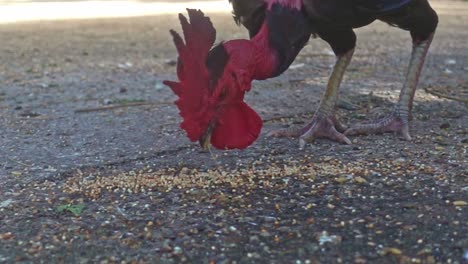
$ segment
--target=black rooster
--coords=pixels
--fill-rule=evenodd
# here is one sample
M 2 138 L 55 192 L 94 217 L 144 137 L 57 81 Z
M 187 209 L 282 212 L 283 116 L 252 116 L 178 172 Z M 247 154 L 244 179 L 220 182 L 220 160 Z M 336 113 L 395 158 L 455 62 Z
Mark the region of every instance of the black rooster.
M 180 56 L 178 71 L 180 83 L 167 82 L 180 98 L 177 103 L 184 120 L 182 126 L 193 141 L 198 140 L 206 147 L 210 141 L 216 148 L 245 148 L 257 138 L 261 128 L 261 120 L 255 112 L 243 102 L 244 93 L 250 90 L 250 84 L 253 79 L 265 79 L 279 75 L 287 69 L 300 51 L 307 43 L 311 35 L 315 35 L 328 42 L 335 54 L 337 59 L 321 102 L 311 122 L 303 128 L 282 130 L 270 134 L 274 136 L 299 137 L 301 147 L 317 138 L 326 138 L 347 144 L 351 143 L 347 135 L 399 132 L 405 139 L 410 140 L 408 123 L 410 118 L 415 91 L 424 61 L 438 23 L 438 16 L 426 0 L 229 0 L 233 7 L 235 21 L 248 29 L 251 40 L 232 40 L 219 45 L 209 51 L 214 41 L 216 33 L 210 21 L 199 11 L 189 10 L 191 24 L 181 15 L 181 20 L 186 41 L 186 46 L 177 34 L 173 32 Z M 345 129 L 335 118 L 334 111 L 342 78 L 351 59 L 356 45 L 356 35 L 352 29 L 368 25 L 377 19 L 410 32 L 413 44 L 412 55 L 398 102 L 389 116 L 371 123 Z
M 411 140 L 408 124 L 417 83 L 428 50 L 438 23 L 438 17 L 436 13 L 430 6 L 427 0 L 309 0 L 295 1 L 231 0 L 234 10 L 235 19 L 246 27 L 249 31 L 251 36 L 255 35 L 266 16 L 270 23 L 270 30 L 273 38 L 271 42 L 284 57 L 283 68 L 287 68 L 304 44 L 303 40 L 309 37 L 310 33 L 316 34 L 330 45 L 337 57 L 337 61 L 330 78 L 326 90 L 319 107 L 310 123 L 302 129 L 275 132 L 271 135 L 300 137 L 302 146 L 317 137 L 323 137 L 346 143 L 351 143 L 345 135 L 365 134 L 391 132 L 400 132 L 406 140 Z M 333 113 L 338 94 L 338 89 L 344 73 L 351 59 L 356 43 L 356 36 L 352 29 L 368 25 L 376 20 L 380 20 L 410 32 L 413 44 L 413 50 L 406 76 L 406 80 L 401 91 L 399 100 L 391 114 L 385 118 L 366 125 L 361 125 L 345 130 L 337 121 Z M 297 25 L 297 21 L 290 24 L 281 18 L 292 12 L 296 13 L 294 20 L 299 16 L 307 29 L 298 29 L 290 26 Z M 287 2 L 302 2 L 303 6 L 299 12 L 287 7 Z M 267 5 L 272 5 L 271 11 L 267 11 Z

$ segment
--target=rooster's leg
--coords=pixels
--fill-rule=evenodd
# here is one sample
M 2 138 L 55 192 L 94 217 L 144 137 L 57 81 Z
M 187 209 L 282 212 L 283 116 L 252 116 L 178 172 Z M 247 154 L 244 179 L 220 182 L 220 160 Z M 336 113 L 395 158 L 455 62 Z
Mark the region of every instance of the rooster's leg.
M 303 148 L 307 142 L 311 142 L 317 138 L 326 138 L 335 141 L 347 144 L 351 144 L 351 141 L 342 133 L 346 130 L 337 120 L 335 117 L 334 112 L 335 105 L 338 98 L 338 91 L 344 74 L 347 67 L 350 62 L 353 55 L 354 49 L 352 49 L 341 55 L 337 56 L 337 61 L 330 76 L 325 93 L 322 98 L 318 109 L 315 113 L 310 123 L 303 128 L 297 129 L 289 129 L 277 131 L 270 133 L 271 136 L 280 137 L 300 137 L 300 147 Z
M 411 137 L 409 133 L 409 120 L 411 116 L 413 101 L 420 74 L 425 60 L 426 55 L 434 35 L 432 33 L 429 38 L 423 41 L 414 41 L 412 54 L 406 77 L 406 80 L 400 93 L 399 100 L 391 114 L 384 118 L 368 124 L 363 124 L 349 129 L 344 133 L 347 135 L 354 135 L 377 134 L 392 132 L 398 132 L 407 140 L 411 140 Z

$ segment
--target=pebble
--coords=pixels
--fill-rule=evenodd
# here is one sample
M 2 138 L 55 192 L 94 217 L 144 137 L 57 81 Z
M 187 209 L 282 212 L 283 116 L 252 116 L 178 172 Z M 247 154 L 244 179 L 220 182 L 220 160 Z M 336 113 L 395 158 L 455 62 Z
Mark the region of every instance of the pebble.
M 450 124 L 446 122 L 446 123 L 441 124 L 440 127 L 442 129 L 446 129 L 450 128 Z
M 159 81 L 155 84 L 155 89 L 157 90 L 161 90 L 165 89 L 165 87 L 163 83 Z
M 255 235 L 256 236 L 251 236 L 249 239 L 249 240 L 251 243 L 260 241 L 259 237 Z
M 248 253 L 247 256 L 249 258 L 253 258 L 257 259 L 261 258 L 260 254 L 259 254 L 255 252 L 251 253 Z
M 167 59 L 166 61 L 165 59 L 165 64 L 169 66 L 173 66 L 177 65 L 177 61 L 173 59 Z
M 320 235 L 318 240 L 320 245 L 324 245 L 326 243 L 330 243 L 337 244 L 342 241 L 340 236 L 333 235 L 329 235 L 327 231 L 323 231 Z
M 0 208 L 5 208 L 9 206 L 13 203 L 13 200 L 12 199 L 8 199 L 0 203 Z
M 445 64 L 450 65 L 454 65 L 458 62 L 454 59 L 446 59 L 445 62 Z
M 452 203 L 456 206 L 467 206 L 468 204 L 466 201 L 455 201 Z
M 179 255 L 183 253 L 183 251 L 181 247 L 177 246 L 175 246 L 173 250 L 173 252 L 174 254 Z

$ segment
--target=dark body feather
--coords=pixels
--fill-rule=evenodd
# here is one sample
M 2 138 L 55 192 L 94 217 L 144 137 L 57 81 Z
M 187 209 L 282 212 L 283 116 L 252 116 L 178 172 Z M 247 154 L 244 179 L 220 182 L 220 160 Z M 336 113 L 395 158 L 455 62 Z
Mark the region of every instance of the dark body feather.
M 270 15 L 269 21 L 276 20 L 271 28 L 273 37 L 280 39 L 286 39 L 285 43 L 297 43 L 297 45 L 305 45 L 304 40 L 307 35 L 315 34 L 330 44 L 332 48 L 337 55 L 343 54 L 355 47 L 356 39 L 353 29 L 365 26 L 376 20 L 380 20 L 397 27 L 410 31 L 414 41 L 422 41 L 426 39 L 435 31 L 438 21 L 437 15 L 426 0 L 303 0 L 303 8 L 300 13 L 301 18 L 297 18 L 297 13 L 295 20 L 303 19 L 303 24 L 308 26 L 301 28 L 296 28 L 286 25 L 282 28 L 281 24 L 289 24 L 284 15 Z M 255 35 L 268 15 L 266 11 L 269 0 L 230 0 L 233 6 L 235 22 L 241 23 L 248 29 L 251 36 Z M 285 63 L 292 62 L 289 58 Z M 288 67 L 283 64 L 281 68 Z

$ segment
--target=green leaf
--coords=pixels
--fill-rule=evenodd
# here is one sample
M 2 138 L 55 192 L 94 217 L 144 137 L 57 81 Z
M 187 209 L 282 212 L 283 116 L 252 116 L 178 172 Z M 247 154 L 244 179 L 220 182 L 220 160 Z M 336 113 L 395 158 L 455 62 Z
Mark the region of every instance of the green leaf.
M 56 210 L 59 212 L 69 212 L 75 215 L 75 216 L 79 216 L 81 214 L 85 207 L 85 205 L 83 204 L 74 205 L 70 204 L 65 204 L 67 205 L 63 205 L 57 206 Z

